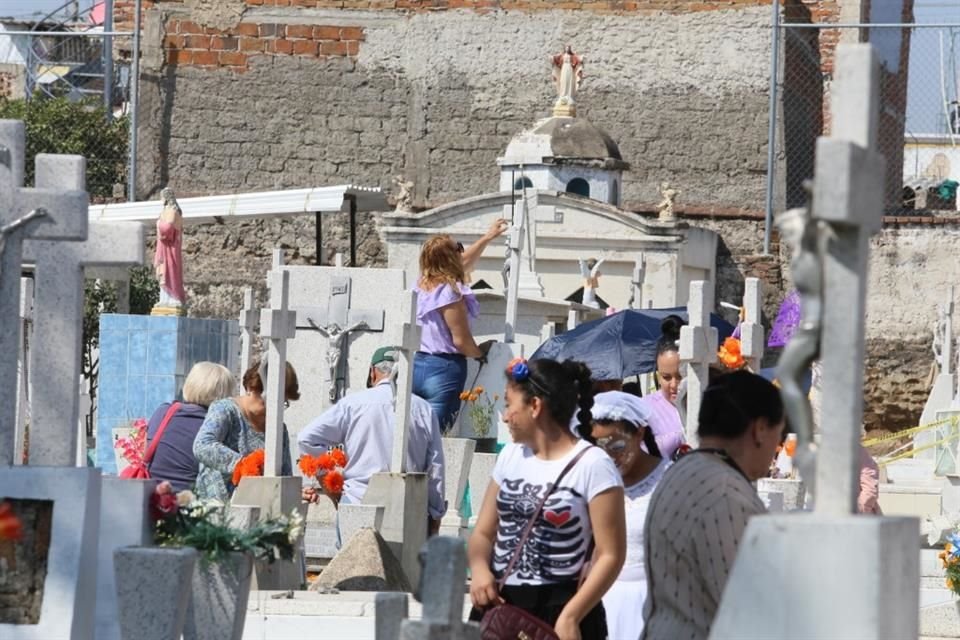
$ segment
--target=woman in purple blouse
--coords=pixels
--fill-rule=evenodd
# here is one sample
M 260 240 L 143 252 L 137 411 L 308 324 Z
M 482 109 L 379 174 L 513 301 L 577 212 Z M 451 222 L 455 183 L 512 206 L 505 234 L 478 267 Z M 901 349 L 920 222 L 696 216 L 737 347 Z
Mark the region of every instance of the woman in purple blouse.
M 466 357 L 481 358 L 485 356 L 491 342 L 477 345 L 472 335 L 471 324 L 479 314 L 479 304 L 470 288 L 466 284 L 466 270 L 471 269 L 488 243 L 503 233 L 507 226 L 504 220 L 498 218 L 482 238 L 466 249 L 448 235 L 437 235 L 428 239 L 422 248 L 419 261 L 421 275 L 417 285 L 417 319 L 421 329 L 421 346 L 414 359 L 413 392 L 428 402 L 436 414 L 442 431 L 446 432 L 455 424 L 460 405 L 460 395 L 466 382 L 467 368 Z
M 679 316 L 671 315 L 663 319 L 661 326 L 661 337 L 657 345 L 656 370 L 659 387 L 658 391 L 644 397 L 641 402 L 650 412 L 649 426 L 653 433 L 659 449 L 664 459 L 671 459 L 678 448 L 685 443 L 684 431 L 676 403 L 682 376 L 677 344 L 679 339 L 680 329 L 684 322 Z

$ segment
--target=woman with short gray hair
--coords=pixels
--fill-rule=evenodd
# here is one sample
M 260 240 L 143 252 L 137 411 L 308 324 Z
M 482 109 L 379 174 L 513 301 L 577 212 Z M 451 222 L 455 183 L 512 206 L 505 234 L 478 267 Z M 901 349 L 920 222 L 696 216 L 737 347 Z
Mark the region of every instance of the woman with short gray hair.
M 198 362 L 191 369 L 184 383 L 182 394 L 183 402 L 162 403 L 155 411 L 148 424 L 147 451 L 154 450 L 151 459 L 146 461 L 151 478 L 161 481 L 169 481 L 175 492 L 193 488 L 199 469 L 199 465 L 192 451 L 194 440 L 206 416 L 208 407 L 218 400 L 229 397 L 233 394 L 236 384 L 234 377 L 226 367 L 212 362 Z

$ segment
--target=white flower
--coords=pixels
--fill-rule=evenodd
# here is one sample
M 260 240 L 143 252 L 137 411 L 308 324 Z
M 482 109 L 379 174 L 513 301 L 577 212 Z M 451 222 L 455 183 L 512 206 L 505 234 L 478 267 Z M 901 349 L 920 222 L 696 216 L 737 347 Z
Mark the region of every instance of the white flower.
M 192 492 L 188 490 L 184 490 L 176 494 L 177 499 L 177 503 L 179 507 L 188 507 L 194 504 L 197 500 L 196 496 Z

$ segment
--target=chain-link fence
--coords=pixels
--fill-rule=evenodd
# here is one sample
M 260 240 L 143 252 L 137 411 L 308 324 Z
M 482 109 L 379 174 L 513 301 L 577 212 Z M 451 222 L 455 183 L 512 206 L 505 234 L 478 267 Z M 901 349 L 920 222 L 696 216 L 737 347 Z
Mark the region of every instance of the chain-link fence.
M 830 96 L 835 49 L 840 42 L 867 41 L 874 45 L 882 64 L 879 148 L 886 158 L 885 201 L 887 215 L 958 213 L 957 187 L 960 182 L 960 23 L 930 25 L 908 24 L 833 25 L 829 24 L 785 24 L 775 27 L 779 51 L 775 89 L 776 94 L 772 146 L 768 179 L 768 211 L 803 205 L 806 196 L 803 182 L 813 176 L 815 138 L 831 133 Z

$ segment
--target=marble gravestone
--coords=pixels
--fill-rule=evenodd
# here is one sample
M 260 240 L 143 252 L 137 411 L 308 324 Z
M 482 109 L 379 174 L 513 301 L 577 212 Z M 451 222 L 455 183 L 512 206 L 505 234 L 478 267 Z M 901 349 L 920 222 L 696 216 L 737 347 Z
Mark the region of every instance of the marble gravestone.
M 717 328 L 710 326 L 710 314 L 713 309 L 713 299 L 712 288 L 706 281 L 695 281 L 690 283 L 690 292 L 688 306 L 689 324 L 682 327 L 680 336 L 679 353 L 680 363 L 685 365 L 686 405 L 685 440 L 691 446 L 696 448 L 698 441 L 698 419 L 703 392 L 707 389 L 709 377 L 709 365 L 717 360 L 718 340 Z
M 818 255 L 823 265 L 823 326 L 830 330 L 822 332 L 823 414 L 832 417 L 822 425 L 820 446 L 816 453 L 815 510 L 809 513 L 755 517 L 747 524 L 709 638 L 766 638 L 773 632 L 785 640 L 916 638 L 919 630 L 920 552 L 918 542 L 919 522 L 914 518 L 857 515 L 861 420 L 863 405 L 864 325 L 870 236 L 880 228 L 883 209 L 884 160 L 877 151 L 881 74 L 879 61 L 871 45 L 842 43 L 837 47 L 831 101 L 833 135 L 818 139 L 813 187 L 812 220 L 821 239 Z

